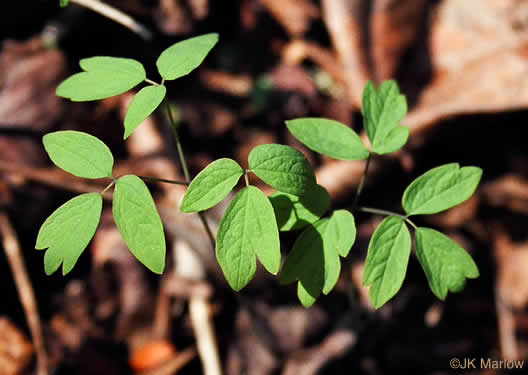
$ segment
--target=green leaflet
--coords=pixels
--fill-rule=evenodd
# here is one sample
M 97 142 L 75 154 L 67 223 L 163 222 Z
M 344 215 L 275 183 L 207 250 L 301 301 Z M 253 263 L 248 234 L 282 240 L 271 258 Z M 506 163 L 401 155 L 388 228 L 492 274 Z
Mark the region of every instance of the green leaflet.
M 98 226 L 102 209 L 102 198 L 100 194 L 94 193 L 86 193 L 78 196 L 68 201 L 53 212 L 44 222 L 39 231 L 35 247 L 40 250 L 47 249 L 44 258 L 45 271 L 47 275 L 51 275 L 63 264 L 62 271 L 64 276 L 71 271 L 81 254 L 92 238 Z
M 291 133 L 304 144 L 312 150 L 336 159 L 349 160 L 360 160 L 365 159 L 369 156 L 369 152 L 366 148 L 358 135 L 354 130 L 339 122 L 332 120 L 321 118 L 302 118 L 293 120 L 286 121 L 287 126 Z
M 143 88 L 136 94 L 128 107 L 124 122 L 125 131 L 124 138 L 125 139 L 147 118 L 151 115 L 164 99 L 166 94 L 166 87 L 162 85 L 156 85 L 154 86 L 148 86 Z
M 177 43 L 164 50 L 159 57 L 156 63 L 160 75 L 166 80 L 173 80 L 179 78 L 188 74 L 199 66 L 218 41 L 219 35 L 215 33 L 211 33 L 200 36 L 194 37 Z
M 250 170 L 266 183 L 280 191 L 299 196 L 304 195 L 307 190 L 315 183 L 315 175 L 308 161 L 301 152 L 291 147 L 277 144 L 266 144 L 255 147 L 249 154 L 249 166 Z
M 277 221 L 278 226 L 281 231 L 287 231 L 300 229 L 320 219 L 326 212 L 330 206 L 330 197 L 327 191 L 321 185 L 313 184 L 302 197 L 295 196 L 287 193 L 279 192 L 272 194 L 269 198 L 273 207 Z
M 409 133 L 408 128 L 399 126 L 400 121 L 403 119 L 407 112 L 407 104 L 405 96 L 401 95 L 397 83 L 389 80 L 382 83 L 378 91 L 372 82 L 368 82 L 363 93 L 363 98 L 362 111 L 364 118 L 364 125 L 372 145 L 372 150 L 379 154 L 383 154 L 396 151 L 402 147 L 406 143 Z
M 355 221 L 353 216 L 348 210 L 335 210 L 329 220 L 328 229 L 328 235 L 333 236 L 335 240 L 335 244 L 337 251 L 342 257 L 346 257 L 348 254 L 355 241 L 356 233 Z
M 312 296 L 303 285 L 303 284 L 300 280 L 297 284 L 297 292 L 298 298 L 302 305 L 307 308 L 311 307 L 315 302 L 317 298 Z
M 179 211 L 187 213 L 202 211 L 213 207 L 225 198 L 238 182 L 244 172 L 240 165 L 233 160 L 228 158 L 222 158 L 211 163 L 205 168 L 193 179 L 186 192 Z
M 427 277 L 429 285 L 432 291 L 439 299 L 444 300 L 448 291 L 455 292 L 461 291 L 465 285 L 465 278 L 475 278 L 479 277 L 479 271 L 471 256 L 461 247 L 455 242 L 445 235 L 435 230 L 429 228 L 421 227 L 416 230 L 415 234 L 416 254 Z
M 97 138 L 86 133 L 75 131 L 59 131 L 46 134 L 43 138 L 43 142 L 45 149 L 53 163 L 60 168 L 76 176 L 85 178 L 94 179 L 108 177 L 112 178 L 112 171 L 114 160 L 111 152 L 107 146 Z
M 279 270 L 281 258 L 278 229 L 271 204 L 263 192 L 252 186 L 248 186 L 239 192 L 231 202 L 220 223 L 217 236 L 216 249 L 216 256 L 226 278 L 232 289 L 239 291 L 250 282 L 256 272 L 256 255 L 269 273 L 276 274 Z
M 88 101 L 101 99 L 121 94 L 131 89 L 146 79 L 146 73 L 143 65 L 139 62 L 133 59 L 98 56 L 80 60 L 80 65 L 84 72 L 78 73 L 73 75 L 64 81 L 57 87 L 56 92 L 57 96 L 68 98 L 73 101 Z
M 166 249 L 163 226 L 155 205 L 150 193 L 144 182 L 138 177 L 134 175 L 128 175 L 118 179 L 116 183 L 113 202 L 113 215 L 117 226 L 122 236 L 130 250 L 138 260 L 153 272 L 158 274 L 162 274 L 165 264 L 165 257 Z
M 372 237 L 370 242 L 364 271 L 363 284 L 370 287 L 370 298 L 371 302 L 376 309 L 382 306 L 393 297 L 394 297 L 401 287 L 405 277 L 411 249 L 411 237 L 408 229 L 403 219 L 396 216 L 389 216 L 381 222 Z
M 340 264 L 339 253 L 337 250 L 338 246 L 332 232 L 328 230 L 331 219 L 324 218 L 306 228 L 297 239 L 294 244 L 291 252 L 288 256 L 280 274 L 280 282 L 286 284 L 299 280 L 298 295 L 301 302 L 305 307 L 310 307 L 315 301 L 319 297 L 320 293 L 327 294 L 331 291 L 337 282 L 340 272 Z
M 482 169 L 475 167 L 466 167 L 460 168 L 459 163 L 452 163 L 437 167 L 432 169 L 416 179 L 408 186 L 403 195 L 402 204 L 405 211 L 408 215 L 429 214 L 433 214 L 446 210 L 463 202 L 469 198 L 474 192 L 478 185 L 482 175 Z

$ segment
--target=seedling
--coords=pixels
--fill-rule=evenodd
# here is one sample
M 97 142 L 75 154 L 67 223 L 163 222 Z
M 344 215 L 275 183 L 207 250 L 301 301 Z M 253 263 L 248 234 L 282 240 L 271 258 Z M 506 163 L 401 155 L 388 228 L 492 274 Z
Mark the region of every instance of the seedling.
M 409 128 L 399 125 L 407 111 L 407 102 L 394 81 L 386 81 L 378 87 L 369 82 L 365 88 L 363 98 L 364 127 L 371 144 L 368 148 L 353 129 L 336 121 L 322 118 L 301 118 L 285 122 L 289 131 L 311 150 L 340 160 L 366 160 L 365 171 L 351 210 L 340 209 L 329 213 L 330 199 L 328 192 L 317 183 L 309 161 L 295 148 L 277 144 L 259 145 L 250 152 L 247 171 L 232 159 L 224 158 L 211 162 L 191 182 L 175 124 L 173 129 L 186 182 L 160 180 L 166 182 L 189 184 L 180 209 L 183 213 L 202 212 L 218 204 L 230 194 L 243 176 L 246 186 L 236 193 L 221 220 L 215 242 L 203 215 L 202 220 L 215 246 L 217 259 L 231 288 L 238 292 L 254 278 L 257 258 L 269 273 L 278 274 L 281 267 L 280 231 L 301 231 L 280 271 L 279 280 L 285 284 L 297 281 L 298 296 L 303 306 L 310 307 L 321 294 L 328 294 L 338 281 L 342 258 L 347 256 L 355 241 L 356 233 L 354 214 L 359 211 L 387 216 L 373 233 L 368 249 L 363 284 L 370 287 L 370 300 L 377 309 L 394 297 L 403 284 L 411 251 L 412 238 L 409 226 L 413 229 L 416 253 L 433 293 L 443 301 L 448 291 L 457 292 L 464 288 L 466 278 L 476 278 L 480 274 L 470 255 L 450 238 L 431 228 L 418 227 L 411 221 L 411 216 L 435 214 L 462 203 L 473 194 L 481 178 L 482 170 L 476 167 L 461 167 L 455 163 L 434 168 L 416 179 L 406 189 L 402 198 L 403 214 L 360 206 L 358 202 L 371 158 L 400 150 L 407 143 Z M 82 178 L 108 178 L 112 180 L 102 193 L 83 194 L 64 204 L 46 220 L 39 232 L 36 249 L 47 249 L 44 260 L 46 274 L 52 274 L 62 265 L 63 275 L 71 270 L 95 233 L 101 214 L 103 193 L 114 185 L 113 212 L 117 227 L 131 251 L 140 262 L 155 273 L 163 273 L 165 261 L 165 241 L 162 222 L 142 177 L 131 175 L 117 177 L 112 174 L 113 158 L 109 148 L 96 138 L 82 132 L 60 131 L 43 136 L 44 145 L 52 161 L 66 171 Z M 150 84 L 138 92 L 129 106 L 124 123 L 125 140 L 166 98 L 164 82 L 184 76 L 199 66 L 218 40 L 218 34 L 207 34 L 177 43 L 161 53 L 156 64 L 163 81 L 159 84 L 147 78 L 142 64 L 135 60 L 110 57 L 93 57 L 79 61 L 83 72 L 71 76 L 57 88 L 57 95 L 76 101 L 96 100 L 121 94 L 144 82 Z M 256 187 L 249 184 L 248 173 L 254 174 L 277 191 L 269 197 Z

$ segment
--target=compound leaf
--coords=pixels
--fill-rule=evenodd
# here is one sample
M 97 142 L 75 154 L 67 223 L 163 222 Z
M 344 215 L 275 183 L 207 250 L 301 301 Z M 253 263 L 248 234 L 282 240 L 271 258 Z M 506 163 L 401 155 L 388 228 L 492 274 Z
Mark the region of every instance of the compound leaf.
M 356 235 L 356 229 L 354 217 L 348 210 L 335 210 L 329 220 L 328 233 L 335 238 L 335 243 L 337 251 L 342 257 L 346 257 L 348 254 L 355 241 Z
M 44 222 L 39 231 L 35 247 L 40 250 L 47 249 L 44 258 L 45 271 L 47 275 L 51 275 L 62 265 L 62 272 L 64 276 L 71 271 L 81 254 L 92 238 L 98 226 L 102 209 L 102 198 L 100 194 L 96 193 L 86 193 L 78 196 L 68 201 L 53 212 Z
M 403 207 L 408 215 L 427 214 L 433 214 L 446 210 L 463 202 L 468 199 L 474 192 L 478 185 L 482 175 L 482 169 L 473 166 L 460 168 L 459 163 L 452 163 L 434 168 L 417 178 L 408 186 L 403 195 L 402 202 Z
M 368 82 L 363 93 L 363 99 L 362 112 L 364 116 L 364 125 L 368 136 L 371 142 L 373 151 L 379 154 L 383 154 L 396 151 L 406 143 L 408 136 L 408 131 L 401 130 L 394 131 L 395 128 L 404 128 L 398 125 L 407 113 L 407 104 L 405 96 L 400 93 L 397 83 L 391 80 L 382 83 L 378 91 L 372 82 Z
M 56 90 L 56 94 L 61 97 L 68 98 L 73 101 L 88 101 L 101 99 L 121 94 L 131 89 L 146 79 L 146 73 L 143 65 L 139 62 L 133 59 L 102 56 L 97 56 L 80 60 L 80 65 L 84 72 L 77 73 L 68 78 L 59 85 Z
M 218 41 L 219 37 L 217 33 L 211 33 L 200 36 L 194 37 L 177 43 L 164 50 L 159 57 L 156 63 L 160 75 L 166 80 L 173 80 L 179 78 L 188 74 L 198 67 Z
M 465 278 L 475 278 L 479 277 L 479 271 L 471 256 L 466 251 L 450 238 L 440 232 L 430 228 L 421 227 L 416 230 L 415 234 L 416 254 L 427 277 L 430 288 L 437 297 L 443 301 L 446 297 L 448 291 L 455 292 L 461 291 L 464 287 L 466 282 Z
M 293 135 L 309 148 L 319 153 L 324 154 L 336 159 L 349 160 L 359 160 L 366 159 L 369 153 L 357 133 L 352 129 L 337 121 L 323 118 L 302 118 L 293 120 L 286 121 L 287 127 Z
M 162 274 L 165 264 L 165 260 L 166 246 L 162 222 L 150 193 L 144 182 L 138 177 L 134 175 L 128 175 L 117 179 L 113 201 L 113 215 L 117 226 L 122 236 L 130 250 L 137 259 L 154 273 Z
M 269 198 L 274 210 L 279 230 L 286 231 L 301 229 L 314 222 L 320 219 L 326 212 L 330 206 L 330 197 L 327 191 L 321 185 L 313 184 L 305 193 L 302 198 L 288 193 L 278 192 L 272 194 Z
M 291 252 L 288 256 L 285 262 L 280 275 L 280 282 L 286 284 L 299 280 L 298 295 L 301 302 L 305 307 L 310 307 L 315 301 L 319 297 L 320 293 L 327 294 L 331 291 L 337 282 L 340 272 L 340 262 L 337 242 L 332 230 L 329 230 L 330 224 L 330 219 L 325 218 L 320 220 L 306 228 L 297 239 L 294 244 Z
M 266 183 L 278 190 L 284 192 L 299 196 L 301 196 L 315 184 L 315 176 L 311 166 L 308 161 L 301 152 L 291 147 L 277 144 L 266 144 L 255 147 L 249 154 L 249 169 Z
M 153 86 L 148 86 L 143 88 L 136 94 L 128 107 L 124 122 L 125 131 L 123 135 L 125 140 L 144 120 L 150 116 L 163 100 L 166 94 L 166 87 L 162 85 L 157 85 Z
M 43 142 L 45 149 L 53 163 L 60 168 L 76 176 L 85 178 L 94 179 L 106 177 L 112 177 L 112 171 L 114 160 L 111 152 L 107 146 L 97 138 L 84 132 L 72 131 L 59 131 L 46 134 L 43 138 Z
M 214 206 L 224 199 L 239 181 L 244 172 L 240 165 L 233 160 L 228 158 L 222 158 L 211 163 L 207 166 L 193 179 L 186 192 L 180 208 L 181 212 L 196 212 L 205 210 Z
M 364 273 L 363 284 L 370 287 L 370 299 L 375 308 L 379 308 L 392 298 L 398 292 L 402 285 L 405 277 L 411 249 L 411 237 L 408 229 L 403 219 L 396 216 L 389 216 L 381 222 L 372 237 L 369 246 Z
M 216 253 L 218 261 L 229 284 L 234 291 L 239 291 L 250 282 L 256 272 L 256 265 L 255 256 L 257 256 L 265 268 L 271 273 L 276 274 L 279 270 L 281 258 L 278 229 L 272 206 L 265 194 L 254 186 L 248 186 L 239 192 L 231 202 L 222 219 L 219 226 L 216 245 Z

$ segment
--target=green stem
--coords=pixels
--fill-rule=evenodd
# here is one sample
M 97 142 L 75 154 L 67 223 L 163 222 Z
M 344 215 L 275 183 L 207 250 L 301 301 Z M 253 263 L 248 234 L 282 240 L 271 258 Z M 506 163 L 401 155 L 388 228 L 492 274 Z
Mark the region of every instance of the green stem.
M 101 196 L 105 196 L 104 195 L 107 191 L 108 190 L 115 184 L 116 180 L 114 180 L 108 185 L 107 185 L 101 193 Z
M 181 142 L 178 132 L 178 126 L 174 118 L 167 99 L 164 99 L 168 115 L 170 120 L 172 132 L 175 139 L 178 153 L 180 160 L 181 165 L 184 175 L 186 181 L 190 183 L 190 174 L 188 169 Z
M 146 181 L 153 181 L 166 183 L 180 185 L 189 185 L 189 182 L 171 180 L 167 179 L 160 178 L 156 177 L 148 176 L 137 176 L 140 178 Z
M 406 216 L 395 212 L 386 210 L 367 207 L 358 207 L 357 210 L 363 212 L 369 213 L 386 216 L 397 216 L 403 219 L 404 220 L 416 230 L 417 226 Z
M 249 186 L 248 170 L 245 170 L 244 173 L 244 175 L 246 186 Z
M 178 127 L 175 121 L 167 99 L 164 99 L 168 115 L 170 120 L 172 132 L 175 139 L 178 153 L 180 159 L 180 163 L 185 177 L 186 184 L 190 184 L 191 180 L 190 175 L 184 154 L 182 146 L 178 132 Z M 199 217 L 206 231 L 208 237 L 210 241 L 212 248 L 215 249 L 216 245 L 215 239 L 211 229 L 203 212 L 198 212 Z
M 160 84 L 154 81 L 147 78 L 146 77 L 145 82 L 146 82 L 152 85 L 156 86 L 160 85 Z
M 366 160 L 366 163 L 364 171 L 357 189 L 352 208 L 352 213 L 356 210 L 359 199 L 361 194 L 364 187 L 367 176 L 370 163 L 372 157 L 372 153 L 369 153 L 369 155 Z

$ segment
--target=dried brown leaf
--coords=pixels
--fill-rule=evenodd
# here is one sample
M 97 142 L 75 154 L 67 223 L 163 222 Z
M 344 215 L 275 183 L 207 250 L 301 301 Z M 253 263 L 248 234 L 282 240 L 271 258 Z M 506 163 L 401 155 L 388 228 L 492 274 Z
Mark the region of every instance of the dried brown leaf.
M 434 80 L 422 93 L 417 105 L 404 121 L 411 129 L 412 134 L 421 131 L 440 120 L 453 115 L 482 112 L 500 112 L 528 107 L 528 84 L 525 79 L 528 73 L 528 66 L 526 62 L 528 43 L 528 28 L 524 20 L 528 10 L 528 2 L 513 0 L 447 0 L 439 5 L 432 28 L 431 41 L 431 56 L 435 74 Z
M 409 46 L 417 39 L 417 35 L 419 28 L 422 23 L 426 8 L 427 0 L 375 0 L 374 2 L 370 28 L 371 32 L 371 36 L 372 54 L 376 79 L 380 82 L 386 79 L 393 78 L 402 56 Z
M 294 36 L 300 36 L 308 31 L 311 25 L 312 20 L 316 19 L 320 16 L 319 9 L 308 0 L 259 0 L 262 5 L 268 9 L 268 10 L 286 30 L 289 33 Z

